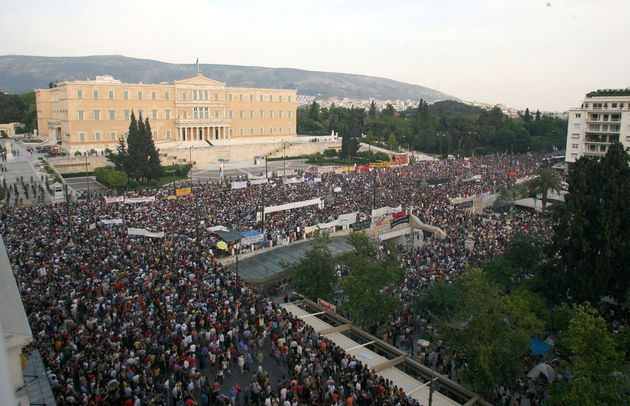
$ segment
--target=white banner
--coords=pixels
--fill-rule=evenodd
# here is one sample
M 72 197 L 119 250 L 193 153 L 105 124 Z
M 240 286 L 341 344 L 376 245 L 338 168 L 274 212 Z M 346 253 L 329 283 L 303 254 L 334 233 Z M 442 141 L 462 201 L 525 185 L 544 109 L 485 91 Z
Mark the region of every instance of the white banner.
M 268 183 L 268 179 L 254 179 L 256 180 L 251 180 L 250 183 L 252 185 L 264 184 Z
M 337 225 L 341 226 L 348 225 L 356 223 L 357 213 L 355 212 L 353 213 L 349 213 L 340 215 L 337 220 L 338 224 Z
M 304 230 L 306 234 L 312 234 L 319 227 L 316 225 L 314 226 L 308 226 L 304 227 Z
M 231 188 L 232 190 L 237 189 L 247 188 L 247 181 L 239 181 L 237 182 L 232 182 L 231 184 Z
M 327 223 L 321 223 L 317 224 L 317 227 L 320 229 L 328 229 L 334 227 L 338 225 L 338 220 L 336 219 L 332 221 Z
M 284 204 L 280 205 L 265 207 L 264 211 L 266 215 L 270 213 L 288 210 L 303 207 L 314 205 L 319 205 L 321 209 L 322 202 L 320 198 L 313 199 L 302 201 Z
M 254 244 L 260 242 L 264 241 L 264 235 L 262 234 L 252 235 L 254 236 L 245 237 L 241 238 L 240 243 L 245 246 Z
M 333 190 L 333 192 L 338 193 L 342 191 L 342 188 L 340 187 L 334 187 Z
M 401 205 L 398 206 L 393 208 L 391 207 L 386 206 L 381 208 L 372 210 L 372 215 L 371 213 L 372 218 L 385 216 L 388 214 L 396 213 L 402 211 L 402 209 Z
M 125 200 L 125 204 L 132 204 L 146 202 L 154 202 L 155 200 L 155 196 L 149 196 L 145 197 L 131 198 L 126 198 Z
M 152 232 L 143 228 L 128 228 L 128 235 L 137 235 L 149 237 L 159 238 L 163 238 L 164 236 L 164 232 Z
M 122 224 L 123 220 L 121 219 L 102 219 L 101 218 L 100 223 L 105 224 Z
M 300 177 L 302 178 L 284 178 L 284 183 L 287 184 L 291 184 L 300 183 L 304 182 L 304 177 Z
M 313 182 L 316 183 L 318 183 L 322 181 L 322 178 L 320 177 L 315 177 L 314 179 L 313 177 Z
M 116 203 L 123 202 L 124 199 L 123 196 L 117 196 L 113 197 L 106 197 L 105 200 L 106 205 Z

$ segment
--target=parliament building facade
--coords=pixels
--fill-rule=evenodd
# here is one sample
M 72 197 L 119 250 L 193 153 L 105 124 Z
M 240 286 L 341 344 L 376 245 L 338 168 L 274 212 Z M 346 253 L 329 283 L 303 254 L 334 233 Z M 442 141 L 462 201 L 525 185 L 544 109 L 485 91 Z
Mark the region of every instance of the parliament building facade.
M 154 141 L 157 147 L 161 144 L 200 140 L 223 145 L 254 138 L 296 137 L 296 103 L 297 89 L 270 89 L 235 87 L 228 87 L 223 83 L 198 75 L 191 78 L 161 84 L 124 83 L 109 76 L 98 76 L 93 80 L 60 82 L 53 88 L 35 90 L 39 136 L 56 142 L 68 153 L 110 149 L 114 151 L 121 138 L 126 139 L 132 111 L 136 118 L 149 119 Z

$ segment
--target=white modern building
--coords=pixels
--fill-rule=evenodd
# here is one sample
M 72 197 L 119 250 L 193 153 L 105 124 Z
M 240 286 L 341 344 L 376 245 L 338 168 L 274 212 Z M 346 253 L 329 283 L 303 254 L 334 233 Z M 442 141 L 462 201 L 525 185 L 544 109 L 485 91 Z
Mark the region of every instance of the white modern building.
M 616 141 L 621 142 L 627 151 L 630 146 L 630 88 L 625 89 L 609 89 L 599 90 L 588 93 L 580 107 L 569 110 L 565 163 L 572 164 L 581 156 L 601 157 L 605 155 L 610 144 Z

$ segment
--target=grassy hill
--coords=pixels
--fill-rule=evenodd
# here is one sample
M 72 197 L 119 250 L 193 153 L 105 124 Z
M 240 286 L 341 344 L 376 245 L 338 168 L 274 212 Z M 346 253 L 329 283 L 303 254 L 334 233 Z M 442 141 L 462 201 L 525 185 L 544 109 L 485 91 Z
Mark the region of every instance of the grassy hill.
M 298 89 L 298 94 L 323 97 L 347 97 L 356 99 L 401 100 L 407 99 L 433 101 L 452 99 L 456 98 L 426 87 L 381 78 L 343 73 L 321 72 L 287 68 L 271 68 L 251 66 L 200 64 L 200 72 L 207 77 L 224 82 L 229 86 Z M 168 82 L 197 75 L 196 64 L 172 64 L 153 60 L 132 58 L 114 55 L 74 57 L 49 57 L 14 55 L 0 56 L 0 88 L 17 93 L 29 91 L 38 88 L 47 88 L 49 83 L 68 80 L 83 80 L 100 75 L 109 75 L 128 83 L 151 83 Z

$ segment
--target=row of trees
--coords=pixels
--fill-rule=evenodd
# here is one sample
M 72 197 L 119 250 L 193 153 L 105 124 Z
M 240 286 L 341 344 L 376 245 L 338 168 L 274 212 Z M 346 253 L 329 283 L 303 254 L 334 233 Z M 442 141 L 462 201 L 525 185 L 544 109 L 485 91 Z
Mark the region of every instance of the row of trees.
M 417 108 L 397 112 L 391 104 L 379 112 L 373 102 L 367 113 L 365 109 L 337 107 L 333 104 L 330 108 L 322 107 L 316 102 L 298 109 L 297 120 L 298 134 L 325 134 L 336 130 L 342 137 L 342 155 L 349 157 L 355 154 L 361 134 L 366 134 L 365 141 L 371 143 L 379 143 L 394 150 L 398 145 L 429 153 L 471 155 L 475 153 L 545 151 L 563 147 L 566 139 L 566 120 L 542 115 L 538 112 L 532 115 L 528 108 L 522 118 L 509 118 L 497 107 L 489 111 L 452 101 L 438 102 L 430 105 L 421 99 Z
M 16 129 L 18 133 L 32 133 L 37 126 L 36 109 L 36 102 L 34 92 L 28 92 L 18 95 L 0 93 L 0 123 L 5 123 L 18 122 L 24 126 Z

